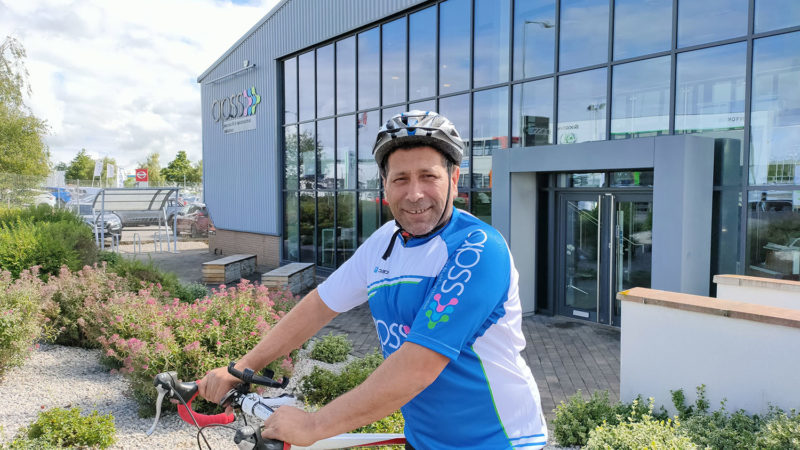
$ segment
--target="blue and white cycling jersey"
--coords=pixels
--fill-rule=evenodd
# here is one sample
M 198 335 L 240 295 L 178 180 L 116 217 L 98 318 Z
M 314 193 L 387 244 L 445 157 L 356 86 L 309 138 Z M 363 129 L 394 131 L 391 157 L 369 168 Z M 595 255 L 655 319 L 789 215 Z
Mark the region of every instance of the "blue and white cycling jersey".
M 474 449 L 541 448 L 546 444 L 547 430 L 541 409 L 538 389 L 530 370 L 520 353 L 526 344 L 521 329 L 521 308 L 517 286 L 518 276 L 505 240 L 498 231 L 467 213 L 455 209 L 450 222 L 434 235 L 405 242 L 397 235 L 393 250 L 385 261 L 382 257 L 396 230 L 394 222 L 385 224 L 360 246 L 352 257 L 319 286 L 318 291 L 323 301 L 334 311 L 344 312 L 368 300 L 385 358 L 407 341 L 426 347 L 449 358 L 450 362 L 434 382 L 402 408 L 407 441 L 416 448 L 453 449 Z

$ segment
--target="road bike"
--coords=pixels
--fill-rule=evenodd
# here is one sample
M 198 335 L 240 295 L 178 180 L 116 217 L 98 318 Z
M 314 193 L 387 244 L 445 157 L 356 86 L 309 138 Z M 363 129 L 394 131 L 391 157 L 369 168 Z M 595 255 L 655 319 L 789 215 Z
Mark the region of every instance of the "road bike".
M 184 382 L 177 379 L 177 373 L 173 371 L 160 373 L 154 379 L 154 385 L 158 393 L 154 423 L 146 433 L 149 437 L 156 429 L 160 417 L 162 402 L 165 397 L 178 403 L 178 413 L 182 420 L 198 428 L 197 438 L 198 448 L 203 449 L 202 442 L 210 449 L 208 442 L 203 434 L 203 430 L 210 427 L 225 427 L 235 431 L 233 440 L 241 450 L 314 450 L 337 449 L 387 445 L 404 445 L 406 441 L 403 434 L 375 433 L 346 433 L 318 441 L 307 447 L 295 446 L 281 441 L 261 438 L 261 425 L 279 406 L 296 403 L 296 397 L 286 394 L 282 394 L 276 397 L 263 396 L 251 391 L 251 384 L 283 389 L 287 386 L 289 378 L 285 377 L 279 382 L 273 379 L 274 374 L 258 375 L 252 369 L 236 370 L 232 361 L 227 369 L 230 374 L 242 381 L 227 393 L 220 403 L 234 407 L 234 414 L 225 414 L 207 415 L 193 411 L 191 404 L 198 393 L 198 382 Z M 235 421 L 237 410 L 245 425 L 237 428 L 228 425 Z M 257 419 L 255 425 L 248 425 L 247 416 Z

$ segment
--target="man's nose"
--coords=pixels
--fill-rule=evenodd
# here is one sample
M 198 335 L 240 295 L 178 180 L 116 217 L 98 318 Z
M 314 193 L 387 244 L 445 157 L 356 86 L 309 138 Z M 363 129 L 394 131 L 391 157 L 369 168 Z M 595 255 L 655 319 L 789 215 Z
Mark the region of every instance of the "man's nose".
M 424 197 L 423 186 L 418 180 L 414 179 L 415 180 L 411 180 L 408 186 L 408 190 L 406 193 L 406 197 L 409 201 L 416 202 Z

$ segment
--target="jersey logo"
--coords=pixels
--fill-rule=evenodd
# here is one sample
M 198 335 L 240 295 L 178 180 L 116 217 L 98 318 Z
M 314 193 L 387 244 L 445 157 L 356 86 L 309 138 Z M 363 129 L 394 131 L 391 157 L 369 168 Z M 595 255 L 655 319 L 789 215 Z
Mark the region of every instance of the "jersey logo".
M 455 307 L 459 302 L 458 297 L 464 293 L 467 284 L 472 276 L 472 270 L 480 261 L 484 245 L 489 236 L 481 229 L 477 229 L 469 234 L 463 244 L 456 250 L 455 255 L 445 267 L 450 269 L 441 272 L 442 281 L 438 288 L 441 293 L 437 293 L 433 296 L 433 300 L 428 305 L 428 309 L 425 314 L 429 321 L 427 327 L 432 330 L 440 323 L 448 322 L 451 314 L 455 311 Z M 442 303 L 442 292 L 451 298 L 446 303 Z M 448 293 L 457 290 L 453 295 Z
M 375 266 L 373 273 L 389 274 L 389 270 L 379 268 L 378 266 Z

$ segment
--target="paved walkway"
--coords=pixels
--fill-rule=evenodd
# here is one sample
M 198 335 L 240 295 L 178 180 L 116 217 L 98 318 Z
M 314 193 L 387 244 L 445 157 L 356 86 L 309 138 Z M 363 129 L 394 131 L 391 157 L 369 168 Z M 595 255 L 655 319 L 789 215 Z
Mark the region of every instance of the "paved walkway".
M 538 384 L 542 401 L 542 406 L 548 419 L 552 422 L 555 407 L 580 389 L 586 396 L 597 390 L 607 390 L 612 401 L 619 400 L 620 334 L 618 329 L 595 325 L 560 317 L 533 315 L 523 319 L 523 329 L 528 343 L 524 354 Z M 183 282 L 202 282 L 202 263 L 221 257 L 208 252 L 207 244 L 200 241 L 179 242 L 179 253 L 158 253 L 152 251 L 154 245 L 144 246 L 145 253 L 134 256 L 152 262 L 163 269 L 175 272 Z M 363 305 L 337 317 L 316 335 L 323 336 L 331 332 L 335 334 L 347 334 L 354 347 L 353 353 L 360 357 L 379 347 L 376 331 L 367 306 Z M 134 257 L 131 250 L 122 246 L 121 251 L 127 257 Z M 257 272 L 248 279 L 259 280 L 261 274 Z

